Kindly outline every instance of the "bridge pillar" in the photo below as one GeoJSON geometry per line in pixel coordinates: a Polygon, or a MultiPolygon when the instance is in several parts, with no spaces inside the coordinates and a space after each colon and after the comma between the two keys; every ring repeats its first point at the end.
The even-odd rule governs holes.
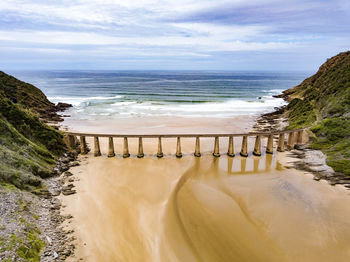
{"type": "Polygon", "coordinates": [[[128,138],[126,137],[124,137],[124,145],[123,154],[123,158],[128,158],[130,156],[128,146],[128,138]]]}
{"type": "Polygon", "coordinates": [[[177,137],[177,141],[176,156],[177,158],[181,158],[182,156],[181,148],[181,144],[180,137],[177,137]]]}
{"type": "Polygon", "coordinates": [[[68,135],[68,147],[71,148],[75,148],[75,137],[72,135],[68,135]]]}
{"type": "Polygon", "coordinates": [[[162,146],[161,137],[159,137],[158,140],[158,149],[157,156],[158,158],[162,158],[163,157],[162,146]]]}
{"type": "Polygon", "coordinates": [[[216,135],[214,145],[214,149],[213,156],[218,157],[220,157],[219,148],[219,137],[217,136],[216,135]]]}
{"type": "Polygon", "coordinates": [[[256,137],[254,149],[253,154],[256,156],[261,156],[261,137],[262,136],[258,135],[256,137]]]}
{"type": "Polygon", "coordinates": [[[289,132],[288,135],[287,148],[288,150],[292,150],[294,147],[294,132],[289,132]]]}
{"type": "Polygon", "coordinates": [[[248,140],[247,142],[247,137],[245,134],[242,139],[242,143],[240,155],[244,157],[247,157],[248,155],[247,149],[248,145],[247,146],[248,140]]]}
{"type": "Polygon", "coordinates": [[[266,153],[269,154],[273,154],[273,136],[271,133],[268,137],[267,145],[266,149],[266,153]]]}
{"type": "Polygon", "coordinates": [[[200,149],[200,138],[198,137],[196,137],[195,150],[194,156],[199,157],[201,156],[200,149]]]}
{"type": "Polygon", "coordinates": [[[97,156],[101,156],[100,146],[99,139],[96,135],[94,138],[94,156],[97,157],[97,156]]]}
{"type": "Polygon", "coordinates": [[[81,154],[87,154],[88,152],[87,143],[86,145],[86,140],[85,136],[80,136],[81,152],[81,154]]]}
{"type": "Polygon", "coordinates": [[[296,143],[300,145],[301,143],[302,145],[303,139],[303,130],[299,130],[301,131],[297,131],[297,142],[296,143]]]}
{"type": "Polygon", "coordinates": [[[113,137],[109,137],[109,146],[108,153],[108,157],[114,157],[115,155],[114,146],[113,137]]]}
{"type": "Polygon", "coordinates": [[[279,134],[278,144],[277,151],[280,152],[284,152],[284,144],[285,136],[283,132],[279,134]]]}
{"type": "Polygon", "coordinates": [[[138,152],[137,156],[138,158],[142,158],[144,157],[143,146],[143,142],[142,137],[139,137],[139,141],[138,152]]]}
{"type": "Polygon", "coordinates": [[[227,154],[228,156],[233,157],[235,156],[234,151],[234,145],[233,136],[230,136],[229,139],[228,153],[227,154]]]}

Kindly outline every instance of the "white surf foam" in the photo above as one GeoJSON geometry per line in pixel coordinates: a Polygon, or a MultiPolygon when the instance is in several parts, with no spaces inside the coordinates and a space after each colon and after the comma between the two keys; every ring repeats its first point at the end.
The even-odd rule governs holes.
{"type": "Polygon", "coordinates": [[[245,115],[258,114],[271,111],[276,107],[280,107],[286,103],[282,99],[269,97],[265,97],[264,99],[253,101],[247,101],[234,99],[223,102],[191,103],[170,103],[155,101],[140,102],[134,101],[124,101],[116,102],[112,104],[108,103],[95,104],[87,103],[82,103],[72,109],[71,112],[74,117],[92,119],[107,118],[128,117],[161,116],[170,116],[193,117],[230,117],[240,115],[245,115]]]}
{"type": "Polygon", "coordinates": [[[114,96],[109,96],[111,97],[104,96],[86,97],[72,96],[70,97],[66,96],[62,96],[48,97],[49,100],[55,103],[62,102],[68,103],[74,105],[72,106],[77,106],[83,103],[84,103],[96,100],[108,100],[119,99],[123,97],[124,96],[118,95],[114,96]]]}

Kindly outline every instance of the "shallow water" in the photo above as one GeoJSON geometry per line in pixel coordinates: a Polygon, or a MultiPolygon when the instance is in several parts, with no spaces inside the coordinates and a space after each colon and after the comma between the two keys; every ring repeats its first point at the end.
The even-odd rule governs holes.
{"type": "MultiPolygon", "coordinates": [[[[83,161],[89,164],[73,168],[74,177],[78,179],[75,183],[78,194],[63,198],[66,212],[72,214],[74,218],[70,227],[75,229],[78,240],[76,259],[82,257],[86,261],[350,261],[350,196],[342,187],[331,187],[327,183],[314,181],[311,177],[295,170],[289,170],[284,167],[290,159],[286,157],[287,153],[255,157],[242,158],[237,155],[232,159],[223,155],[219,158],[211,157],[212,142],[204,139],[202,145],[203,156],[199,159],[192,156],[193,143],[184,141],[183,146],[184,157],[180,159],[174,158],[175,141],[169,141],[164,145],[166,156],[160,160],[154,157],[153,141],[146,142],[144,146],[148,156],[138,160],[134,155],[129,159],[100,157],[94,158],[91,153],[83,161]]],[[[115,141],[115,147],[121,149],[121,141],[115,141]]],[[[136,150],[136,143],[131,142],[131,151],[136,150]]],[[[101,148],[105,148],[107,141],[101,141],[101,148]]],[[[222,145],[221,152],[225,152],[226,148],[222,145]]],[[[236,153],[240,147],[236,142],[236,153]]]]}

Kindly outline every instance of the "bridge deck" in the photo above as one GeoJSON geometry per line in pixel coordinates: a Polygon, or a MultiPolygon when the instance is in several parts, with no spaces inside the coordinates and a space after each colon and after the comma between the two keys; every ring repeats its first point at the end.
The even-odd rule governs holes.
{"type": "Polygon", "coordinates": [[[94,133],[72,132],[66,132],[67,135],[79,136],[94,137],[121,137],[136,138],[140,137],[145,138],[156,138],[160,137],[165,138],[188,137],[228,137],[233,136],[231,137],[252,136],[258,136],[258,135],[262,136],[277,135],[281,133],[288,133],[302,131],[306,129],[307,128],[300,128],[302,129],[287,130],[268,132],[259,132],[237,133],[223,133],[209,134],[211,133],[205,134],[112,134],[94,133]]]}
{"type": "Polygon", "coordinates": [[[240,155],[244,157],[248,157],[248,136],[256,136],[253,154],[257,156],[261,156],[261,138],[267,136],[266,154],[273,154],[274,142],[274,136],[279,135],[278,140],[277,151],[283,152],[285,147],[285,134],[288,134],[287,144],[286,145],[287,149],[293,149],[295,144],[302,144],[303,140],[302,136],[305,128],[300,129],[288,130],[267,132],[234,133],[232,134],[182,134],[103,134],[82,133],[74,132],[67,132],[68,137],[67,146],[70,147],[74,147],[77,141],[76,136],[80,136],[80,140],[81,154],[88,154],[88,149],[86,141],[86,137],[94,137],[94,156],[101,156],[99,137],[109,137],[108,150],[108,157],[114,157],[115,154],[113,138],[123,138],[124,142],[123,157],[127,158],[130,156],[128,142],[128,138],[139,138],[139,147],[137,156],[140,158],[144,157],[143,146],[143,138],[158,138],[158,148],[157,157],[163,157],[162,144],[162,138],[177,138],[176,157],[182,157],[181,146],[181,138],[194,138],[196,139],[194,156],[199,157],[201,156],[200,149],[200,138],[207,137],[205,138],[213,137],[215,138],[213,156],[218,157],[220,156],[219,143],[219,137],[228,137],[228,150],[227,155],[233,157],[234,155],[234,137],[242,137],[242,142],[240,155]]]}

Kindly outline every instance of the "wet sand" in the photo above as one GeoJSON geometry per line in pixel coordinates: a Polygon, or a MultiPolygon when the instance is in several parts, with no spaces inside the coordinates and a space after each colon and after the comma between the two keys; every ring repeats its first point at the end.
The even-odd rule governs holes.
{"type": "MultiPolygon", "coordinates": [[[[96,158],[90,153],[86,156],[81,157],[82,165],[71,169],[74,175],[77,194],[61,198],[65,207],[63,213],[73,214],[73,219],[66,227],[74,229],[77,240],[77,251],[72,261],[76,261],[81,258],[85,261],[350,261],[350,197],[348,191],[339,186],[331,187],[325,182],[317,182],[312,179],[312,175],[284,167],[291,161],[287,152],[256,157],[241,158],[238,154],[241,141],[237,138],[235,142],[236,157],[231,158],[224,155],[227,150],[227,141],[220,140],[222,157],[216,159],[211,155],[213,144],[212,139],[201,139],[202,158],[193,158],[194,143],[193,139],[183,139],[182,146],[184,157],[178,160],[174,155],[176,143],[175,139],[166,139],[163,144],[165,157],[160,159],[155,158],[157,143],[150,139],[144,141],[146,157],[141,159],[135,157],[137,150],[137,140],[129,140],[131,158],[125,159],[120,158],[122,150],[122,140],[116,140],[115,145],[118,156],[114,158],[106,158],[107,140],[101,139],[102,156],[96,158]]],[[[245,125],[223,126],[221,130],[234,130],[239,132],[250,126],[251,122],[245,125]]],[[[253,140],[249,140],[249,145],[252,152],[253,140]]]]}
{"type": "Polygon", "coordinates": [[[255,122],[257,115],[250,115],[248,116],[238,116],[230,118],[214,118],[208,117],[196,118],[171,116],[167,117],[146,117],[142,118],[138,117],[132,118],[120,118],[117,120],[102,120],[96,121],[81,119],[66,118],[63,124],[64,128],[73,131],[104,133],[110,133],[114,134],[118,133],[137,134],[173,134],[179,133],[183,134],[190,133],[223,133],[243,131],[248,132],[255,122]]]}

